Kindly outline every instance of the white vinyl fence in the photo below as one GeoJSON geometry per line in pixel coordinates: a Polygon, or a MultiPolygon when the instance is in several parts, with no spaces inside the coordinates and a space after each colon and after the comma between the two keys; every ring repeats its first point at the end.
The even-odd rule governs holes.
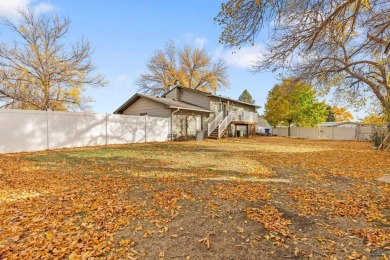
{"type": "Polygon", "coordinates": [[[62,148],[116,144],[147,142],[158,142],[167,140],[170,129],[170,120],[166,118],[139,116],[87,113],[40,111],[2,109],[0,112],[0,153],[31,151],[62,148]]]}
{"type": "MultiPolygon", "coordinates": [[[[358,126],[356,127],[291,127],[290,132],[291,137],[314,139],[341,140],[357,140],[364,141],[369,140],[376,130],[374,126],[358,126]]],[[[277,127],[272,129],[274,135],[281,136],[288,136],[288,127],[277,127]]]]}

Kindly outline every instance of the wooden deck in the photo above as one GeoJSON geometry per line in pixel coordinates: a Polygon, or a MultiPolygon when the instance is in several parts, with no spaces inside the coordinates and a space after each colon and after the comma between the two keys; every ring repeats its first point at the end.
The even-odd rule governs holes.
{"type": "Polygon", "coordinates": [[[248,121],[231,121],[231,124],[238,125],[254,125],[258,122],[248,121]]]}
{"type": "Polygon", "coordinates": [[[236,137],[237,137],[237,126],[242,125],[240,126],[245,125],[246,127],[246,137],[255,136],[255,128],[256,122],[250,121],[233,121],[230,123],[234,125],[234,129],[233,136],[236,137]]]}

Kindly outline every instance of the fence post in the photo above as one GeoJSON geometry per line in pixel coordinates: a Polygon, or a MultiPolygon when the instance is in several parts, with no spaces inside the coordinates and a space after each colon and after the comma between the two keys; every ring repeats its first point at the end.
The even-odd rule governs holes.
{"type": "Polygon", "coordinates": [[[332,126],[332,140],[334,140],[334,138],[335,126],[332,126]]]}
{"type": "Polygon", "coordinates": [[[359,142],[361,138],[361,124],[358,124],[356,130],[356,138],[359,142]]]}
{"type": "Polygon", "coordinates": [[[46,140],[47,142],[46,147],[47,145],[47,150],[51,149],[50,148],[50,128],[52,121],[52,109],[49,108],[46,112],[47,112],[47,140],[46,140]]]}
{"type": "Polygon", "coordinates": [[[108,113],[106,113],[105,120],[105,145],[108,145],[108,117],[109,117],[108,113]]]}
{"type": "Polygon", "coordinates": [[[149,116],[145,115],[145,133],[144,137],[145,141],[143,142],[147,142],[147,125],[148,117],[149,116]]]}

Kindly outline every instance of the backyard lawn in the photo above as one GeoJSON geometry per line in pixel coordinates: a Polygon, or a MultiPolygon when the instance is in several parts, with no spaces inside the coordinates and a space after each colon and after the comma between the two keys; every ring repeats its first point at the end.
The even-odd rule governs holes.
{"type": "Polygon", "coordinates": [[[137,144],[0,155],[0,259],[29,259],[33,258],[56,259],[217,259],[305,259],[388,259],[390,255],[390,184],[376,179],[390,174],[390,154],[374,151],[370,143],[345,141],[319,141],[268,137],[217,140],[137,144]]]}

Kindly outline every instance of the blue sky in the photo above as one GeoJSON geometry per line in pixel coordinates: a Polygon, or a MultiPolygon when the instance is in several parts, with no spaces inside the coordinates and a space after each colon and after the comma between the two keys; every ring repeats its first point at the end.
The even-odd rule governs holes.
{"type": "MultiPolygon", "coordinates": [[[[222,57],[229,67],[228,72],[230,84],[229,89],[219,91],[218,94],[237,99],[245,88],[251,93],[257,104],[263,107],[269,90],[277,82],[271,73],[255,74],[248,71],[253,60],[259,55],[259,46],[251,47],[245,47],[232,55],[233,50],[225,48],[217,42],[222,28],[213,23],[213,18],[218,14],[222,1],[197,0],[173,1],[146,0],[142,1],[129,1],[121,0],[111,1],[105,0],[83,1],[55,0],[50,1],[26,0],[0,0],[0,15],[14,19],[17,15],[13,8],[30,6],[38,12],[54,12],[62,16],[69,17],[72,22],[66,40],[71,42],[85,36],[89,40],[94,49],[92,59],[97,68],[97,72],[102,73],[109,82],[108,86],[103,88],[89,88],[87,92],[95,101],[92,105],[93,111],[99,113],[111,113],[136,92],[137,88],[134,83],[141,73],[146,72],[146,62],[155,51],[164,48],[166,43],[172,41],[179,47],[188,44],[195,46],[203,46],[209,55],[215,59],[222,57]]],[[[11,40],[14,36],[6,32],[4,27],[0,27],[1,42],[11,40]]]]}
{"type": "MultiPolygon", "coordinates": [[[[49,1],[33,0],[0,0],[0,16],[5,16],[11,19],[17,19],[15,8],[28,6],[35,9],[39,13],[55,12],[61,16],[70,18],[72,22],[66,39],[69,43],[84,37],[89,40],[94,49],[92,59],[97,68],[97,72],[102,73],[109,82],[106,88],[89,88],[86,93],[96,101],[91,104],[94,112],[101,113],[111,113],[136,92],[135,81],[141,73],[146,72],[146,62],[156,50],[163,49],[168,42],[173,41],[179,48],[186,44],[205,48],[208,54],[215,59],[223,58],[229,67],[228,72],[230,84],[230,89],[220,90],[217,94],[237,99],[244,89],[248,89],[256,101],[256,105],[264,106],[268,92],[278,81],[271,73],[254,74],[249,71],[252,63],[260,54],[260,49],[263,41],[260,35],[257,46],[244,46],[240,50],[228,49],[217,42],[222,29],[212,20],[218,14],[222,1],[216,0],[168,0],[164,1],[158,0],[131,1],[119,0],[114,1],[104,0],[77,1],[73,0],[53,0],[49,1]]],[[[14,35],[7,32],[4,27],[0,26],[0,41],[7,42],[13,40],[14,35]]],[[[258,113],[263,112],[262,107],[258,113]]]]}

